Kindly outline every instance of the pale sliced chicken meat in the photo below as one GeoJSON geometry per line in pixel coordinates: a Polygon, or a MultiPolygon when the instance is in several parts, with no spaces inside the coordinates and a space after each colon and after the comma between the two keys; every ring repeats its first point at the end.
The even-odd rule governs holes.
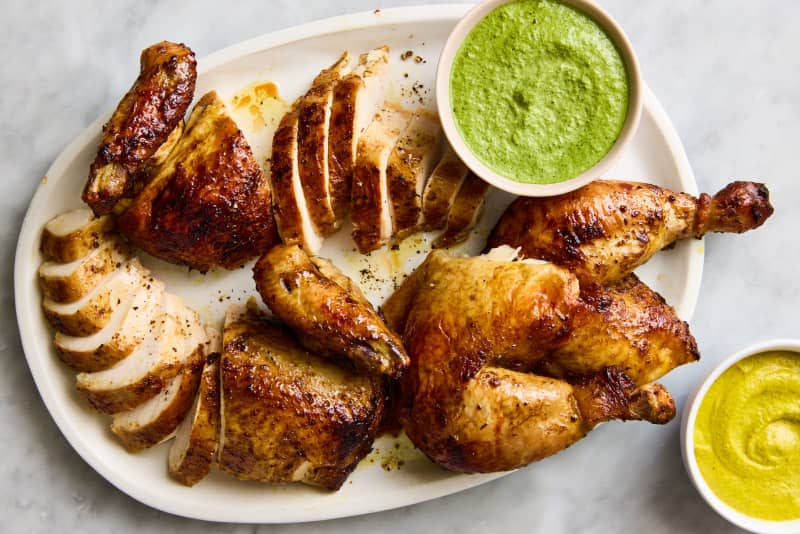
{"type": "Polygon", "coordinates": [[[193,353],[202,348],[206,341],[205,334],[196,313],[185,306],[180,298],[164,293],[161,312],[150,325],[146,338],[130,355],[109,369],[93,373],[82,373],[77,376],[77,389],[84,394],[91,406],[103,413],[116,413],[132,409],[153,397],[173,379],[193,357],[193,353]]]}
{"type": "Polygon", "coordinates": [[[386,93],[389,82],[389,46],[383,46],[361,55],[359,59],[359,64],[335,86],[329,130],[329,172],[332,203],[337,219],[344,217],[350,209],[351,190],[353,171],[357,155],[358,140],[379,110],[386,97],[386,93]]]}
{"type": "Polygon", "coordinates": [[[87,255],[68,263],[61,263],[54,261],[43,262],[38,271],[40,286],[45,298],[58,303],[68,303],[76,301],[88,293],[113,271],[119,268],[128,256],[127,248],[116,240],[110,239],[102,242],[100,246],[90,250],[87,255]]]}
{"type": "Polygon", "coordinates": [[[171,437],[192,406],[198,387],[204,360],[204,352],[201,348],[193,353],[193,357],[184,367],[181,373],[170,382],[155,396],[132,410],[115,414],[110,428],[121,440],[128,452],[136,452],[162,442],[171,437]]]}
{"type": "Polygon", "coordinates": [[[109,322],[114,312],[139,286],[140,272],[141,266],[136,262],[126,262],[121,268],[113,271],[99,282],[93,289],[78,300],[68,303],[58,303],[46,297],[43,301],[43,310],[48,321],[56,330],[71,336],[89,336],[98,332],[109,322]]]}
{"type": "Polygon", "coordinates": [[[354,227],[353,238],[360,252],[365,253],[379,248],[389,240],[392,234],[392,222],[387,180],[387,167],[389,158],[400,137],[408,126],[412,113],[399,105],[391,102],[386,102],[359,140],[357,157],[353,175],[350,217],[354,227]]]}
{"type": "Polygon", "coordinates": [[[316,254],[322,246],[322,237],[317,233],[310,216],[299,173],[298,150],[298,133],[299,111],[295,102],[295,107],[283,117],[273,137],[270,180],[271,182],[273,211],[278,230],[282,241],[287,244],[295,244],[301,246],[311,254],[316,254]]]}
{"type": "Polygon", "coordinates": [[[221,347],[209,348],[212,352],[207,358],[202,372],[198,391],[191,409],[178,428],[169,452],[168,463],[169,474],[184,485],[192,486],[201,480],[209,473],[216,454],[219,438],[220,416],[220,385],[219,362],[221,347]]]}
{"type": "Polygon", "coordinates": [[[425,187],[422,201],[423,229],[427,231],[444,229],[447,224],[447,217],[453,205],[457,194],[469,171],[468,167],[464,164],[451,147],[447,145],[441,158],[429,178],[425,187]]]}
{"type": "Polygon", "coordinates": [[[369,452],[383,412],[385,392],[381,380],[360,375],[336,365],[305,350],[287,328],[264,317],[250,304],[250,310],[238,305],[229,311],[224,330],[224,349],[221,361],[222,411],[222,428],[218,462],[221,469],[240,479],[278,483],[299,481],[333,490],[339,488],[361,459],[369,452]]]}
{"type": "Polygon", "coordinates": [[[471,171],[465,179],[458,192],[447,218],[447,226],[445,230],[433,243],[433,248],[446,248],[467,240],[470,231],[476,226],[484,207],[485,199],[489,189],[489,185],[471,171]]]}
{"type": "Polygon", "coordinates": [[[401,240],[420,228],[422,221],[422,195],[428,178],[437,162],[441,152],[442,130],[438,115],[427,110],[421,109],[415,112],[405,132],[394,148],[389,159],[387,170],[387,180],[393,223],[393,239],[401,240]]]}
{"type": "Polygon", "coordinates": [[[56,334],[54,344],[62,361],[77,371],[86,372],[94,372],[108,369],[133,352],[146,338],[151,327],[151,323],[160,312],[162,298],[164,291],[164,285],[145,272],[138,280],[139,288],[126,300],[121,302],[104,328],[92,335],[84,337],[67,336],[60,332],[56,334]]]}
{"type": "Polygon", "coordinates": [[[298,129],[298,158],[300,179],[312,221],[318,234],[325,236],[332,234],[340,225],[332,206],[329,166],[329,129],[335,85],[340,79],[350,59],[349,55],[346,51],[332,66],[320,72],[312,83],[312,87],[302,98],[299,106],[298,129]]]}
{"type": "Polygon", "coordinates": [[[96,217],[89,208],[80,208],[59,215],[47,223],[44,228],[41,239],[41,250],[44,256],[50,258],[57,263],[70,263],[86,256],[92,250],[98,248],[113,229],[113,222],[110,216],[96,217]]]}

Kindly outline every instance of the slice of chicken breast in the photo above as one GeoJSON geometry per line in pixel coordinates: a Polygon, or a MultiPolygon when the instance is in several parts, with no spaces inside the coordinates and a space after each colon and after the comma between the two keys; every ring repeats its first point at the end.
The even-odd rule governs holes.
{"type": "Polygon", "coordinates": [[[393,238],[399,241],[420,228],[422,221],[422,195],[426,182],[439,158],[441,152],[442,128],[437,114],[421,109],[415,112],[405,132],[391,153],[387,168],[387,180],[393,224],[393,238]]]}
{"type": "Polygon", "coordinates": [[[218,340],[218,346],[211,349],[213,351],[207,358],[202,371],[199,388],[191,409],[178,428],[168,456],[168,469],[171,476],[186,486],[192,486],[201,480],[209,473],[215,457],[219,439],[220,417],[220,382],[219,359],[221,351],[218,340]]]}
{"type": "Polygon", "coordinates": [[[113,271],[99,282],[93,289],[78,300],[68,303],[58,303],[46,297],[43,302],[43,310],[48,321],[56,330],[70,336],[89,336],[98,332],[109,322],[115,310],[139,287],[140,271],[141,267],[137,260],[127,262],[119,269],[113,271]]]}
{"type": "Polygon", "coordinates": [[[468,167],[464,164],[451,147],[447,145],[441,158],[428,180],[423,193],[422,205],[423,229],[427,231],[445,229],[447,222],[447,217],[451,209],[457,194],[469,171],[468,167]]]}
{"type": "Polygon", "coordinates": [[[99,247],[90,250],[88,254],[69,263],[61,263],[54,261],[48,261],[43,263],[38,270],[40,285],[45,298],[58,303],[69,303],[78,300],[88,293],[113,271],[120,268],[128,256],[127,248],[118,241],[113,239],[105,240],[99,247]]]}
{"type": "Polygon", "coordinates": [[[325,236],[332,234],[340,225],[332,206],[329,167],[329,129],[335,84],[340,80],[350,59],[349,52],[344,52],[340,58],[330,67],[321,71],[313,81],[310,90],[303,96],[299,107],[298,128],[298,158],[300,179],[312,221],[318,234],[325,236]]]}
{"type": "Polygon", "coordinates": [[[96,217],[89,208],[80,208],[59,215],[47,223],[44,228],[41,239],[41,250],[44,256],[50,258],[57,263],[69,263],[84,257],[92,250],[100,246],[101,242],[108,236],[113,227],[113,222],[110,216],[96,217]]]}
{"type": "Polygon", "coordinates": [[[148,274],[140,276],[138,289],[127,300],[122,301],[106,326],[95,334],[84,337],[69,336],[60,332],[55,335],[54,344],[62,361],[77,371],[86,372],[94,372],[108,369],[130,354],[144,341],[151,327],[151,322],[159,315],[164,288],[163,284],[148,274]]]}
{"type": "Polygon", "coordinates": [[[470,232],[476,225],[482,213],[489,185],[476,175],[470,172],[465,179],[458,192],[447,218],[447,226],[445,230],[433,243],[433,248],[446,248],[466,240],[470,232]]]}
{"type": "Polygon", "coordinates": [[[311,254],[316,254],[322,246],[323,239],[314,228],[303,191],[299,173],[298,150],[298,134],[299,112],[296,102],[294,108],[283,117],[273,137],[270,180],[272,189],[273,212],[281,239],[285,244],[295,244],[301,246],[311,254]]]}
{"type": "Polygon", "coordinates": [[[195,312],[187,308],[179,297],[165,293],[162,300],[162,311],[150,325],[146,338],[131,354],[109,369],[93,373],[82,373],[77,376],[77,389],[82,393],[93,408],[104,413],[116,413],[132,409],[156,395],[180,372],[195,352],[206,340],[205,333],[195,312]]]}
{"type": "Polygon", "coordinates": [[[389,78],[389,46],[383,46],[361,55],[359,59],[359,64],[335,86],[331,112],[328,157],[332,206],[338,220],[346,216],[350,208],[352,176],[357,154],[358,140],[374,117],[385,99],[389,78]]]}
{"type": "Polygon", "coordinates": [[[360,252],[365,253],[379,248],[387,242],[392,234],[391,212],[387,182],[387,165],[391,153],[410,121],[412,113],[395,103],[386,102],[359,140],[357,158],[353,175],[350,217],[354,227],[352,236],[360,252]]]}
{"type": "Polygon", "coordinates": [[[199,347],[193,354],[190,360],[179,375],[172,379],[167,386],[151,399],[131,410],[113,415],[111,429],[120,439],[128,452],[136,452],[162,442],[170,438],[190,410],[198,388],[200,376],[205,358],[203,348],[199,347]]]}

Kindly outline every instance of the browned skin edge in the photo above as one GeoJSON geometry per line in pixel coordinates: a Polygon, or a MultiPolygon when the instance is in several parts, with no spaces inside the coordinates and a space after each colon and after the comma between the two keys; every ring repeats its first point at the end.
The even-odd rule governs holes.
{"type": "Polygon", "coordinates": [[[335,87],[330,123],[329,148],[329,168],[331,199],[333,210],[338,220],[344,217],[349,213],[355,153],[352,147],[354,133],[354,123],[356,96],[364,86],[364,81],[359,75],[347,75],[335,87]]]}

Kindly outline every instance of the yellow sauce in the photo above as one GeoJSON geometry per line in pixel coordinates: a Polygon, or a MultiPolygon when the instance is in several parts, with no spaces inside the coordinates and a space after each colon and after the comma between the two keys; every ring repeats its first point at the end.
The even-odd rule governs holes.
{"type": "Polygon", "coordinates": [[[724,502],[736,510],[755,518],[777,521],[800,519],[800,354],[782,351],[761,353],[744,359],[725,371],[709,389],[699,409],[694,430],[695,456],[703,477],[713,492],[724,502]]]}

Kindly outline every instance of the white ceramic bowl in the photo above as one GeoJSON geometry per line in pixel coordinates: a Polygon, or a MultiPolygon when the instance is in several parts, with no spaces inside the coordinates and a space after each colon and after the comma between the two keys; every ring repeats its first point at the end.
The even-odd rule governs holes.
{"type": "Polygon", "coordinates": [[[638,63],[633,48],[622,30],[612,17],[591,0],[558,0],[591,17],[608,35],[619,51],[628,74],[629,92],[629,102],[626,121],[617,140],[608,153],[592,167],[574,178],[553,184],[525,184],[510,179],[494,171],[480,161],[462,139],[455,123],[450,103],[450,78],[453,61],[465,37],[478,23],[497,7],[517,0],[485,0],[468,12],[455,27],[445,44],[437,67],[436,82],[436,100],[445,135],[455,151],[473,172],[495,187],[519,196],[551,196],[565,193],[579,188],[604,174],[618,158],[634,135],[638,126],[642,108],[642,85],[638,63]]]}
{"type": "Polygon", "coordinates": [[[701,495],[715,511],[730,522],[742,528],[753,532],[767,534],[800,534],[800,519],[787,521],[770,521],[753,518],[734,509],[718,498],[705,481],[699,469],[694,452],[694,427],[698,411],[706,394],[711,386],[723,372],[738,362],[750,356],[769,351],[787,351],[800,353],[800,340],[790,339],[776,339],[755,344],[744,349],[723,360],[708,375],[689,398],[683,414],[681,429],[681,441],[683,462],[690,478],[701,495]]]}

